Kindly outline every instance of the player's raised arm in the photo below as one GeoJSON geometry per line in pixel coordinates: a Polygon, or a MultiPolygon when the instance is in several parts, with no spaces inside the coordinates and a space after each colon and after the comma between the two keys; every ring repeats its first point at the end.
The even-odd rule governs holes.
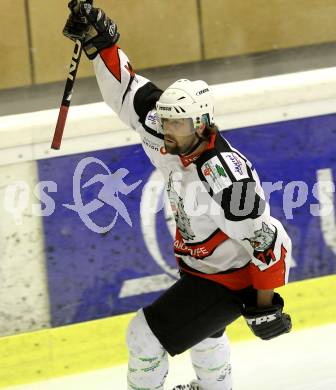
{"type": "Polygon", "coordinates": [[[155,107],[155,104],[162,92],[146,78],[135,74],[127,56],[116,44],[120,36],[116,24],[101,9],[92,7],[88,2],[80,2],[76,12],[70,15],[63,32],[65,36],[73,40],[79,39],[83,39],[83,49],[88,58],[93,61],[95,71],[98,83],[104,100],[119,116],[126,124],[135,129],[139,126],[139,121],[143,121],[148,112],[155,107]]]}

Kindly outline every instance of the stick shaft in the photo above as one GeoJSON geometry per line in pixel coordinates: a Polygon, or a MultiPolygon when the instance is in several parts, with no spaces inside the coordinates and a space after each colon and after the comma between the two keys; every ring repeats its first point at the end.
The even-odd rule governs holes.
{"type": "Polygon", "coordinates": [[[72,95],[78,69],[82,53],[82,45],[81,41],[77,40],[75,46],[68,76],[65,86],[64,92],[57,122],[51,147],[52,149],[59,150],[61,145],[64,129],[66,122],[68,112],[71,102],[72,95]]]}

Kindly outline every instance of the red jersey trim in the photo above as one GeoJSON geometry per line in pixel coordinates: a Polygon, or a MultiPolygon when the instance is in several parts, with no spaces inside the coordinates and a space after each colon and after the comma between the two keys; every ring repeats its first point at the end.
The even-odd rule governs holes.
{"type": "Polygon", "coordinates": [[[251,262],[242,268],[215,274],[205,274],[193,269],[183,262],[182,258],[176,257],[179,268],[183,271],[196,276],[204,278],[223,285],[232,290],[238,290],[246,288],[252,285],[256,290],[274,289],[285,285],[286,266],[285,259],[287,251],[283,244],[281,247],[281,257],[279,261],[264,271],[260,271],[258,267],[251,262]]]}
{"type": "Polygon", "coordinates": [[[253,282],[254,288],[259,289],[273,289],[285,285],[286,266],[285,261],[286,256],[287,252],[286,248],[281,244],[281,255],[280,260],[273,265],[266,269],[267,270],[262,271],[255,265],[251,263],[251,275],[253,282]]]}
{"type": "Polygon", "coordinates": [[[211,234],[208,238],[201,242],[195,243],[185,243],[178,229],[176,229],[176,238],[174,242],[174,251],[176,255],[188,255],[200,260],[205,258],[211,255],[220,244],[229,239],[229,237],[225,233],[218,229],[211,234]]]}
{"type": "Polygon", "coordinates": [[[185,264],[181,258],[176,257],[177,262],[180,269],[185,272],[193,275],[199,277],[207,279],[220,284],[232,290],[240,290],[248,287],[252,285],[252,281],[250,273],[250,262],[242,268],[235,270],[230,271],[226,273],[210,274],[205,274],[192,269],[185,264]]]}
{"type": "Polygon", "coordinates": [[[205,149],[200,152],[192,154],[185,156],[179,156],[182,163],[184,167],[186,167],[197,160],[199,156],[207,150],[213,149],[214,147],[215,142],[216,134],[211,134],[209,143],[205,149]]]}
{"type": "Polygon", "coordinates": [[[100,55],[104,63],[113,76],[120,82],[121,82],[121,69],[120,65],[119,48],[116,44],[112,46],[104,49],[100,51],[100,55]]]}

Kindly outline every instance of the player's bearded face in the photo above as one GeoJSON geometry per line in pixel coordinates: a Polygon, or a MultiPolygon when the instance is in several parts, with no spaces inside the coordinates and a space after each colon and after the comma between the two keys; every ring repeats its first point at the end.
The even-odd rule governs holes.
{"type": "Polygon", "coordinates": [[[164,133],[164,143],[166,151],[171,154],[176,155],[183,155],[187,153],[198,141],[193,124],[192,119],[188,118],[188,119],[162,119],[162,125],[164,133]]]}

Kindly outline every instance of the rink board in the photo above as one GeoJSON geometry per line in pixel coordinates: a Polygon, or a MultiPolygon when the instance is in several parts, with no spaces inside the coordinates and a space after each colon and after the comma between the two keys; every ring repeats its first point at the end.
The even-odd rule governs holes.
{"type": "MultiPolygon", "coordinates": [[[[125,344],[125,333],[128,322],[136,309],[150,302],[162,292],[157,284],[147,286],[147,291],[143,293],[145,278],[165,275],[172,283],[175,277],[164,269],[175,267],[171,249],[172,238],[163,212],[158,213],[152,228],[156,235],[160,237],[159,250],[164,262],[164,267],[154,260],[146,245],[139,217],[139,203],[142,190],[153,170],[139,144],[106,150],[43,160],[38,161],[39,180],[54,180],[58,186],[58,192],[49,194],[55,200],[56,208],[54,215],[43,219],[52,323],[56,328],[41,331],[2,338],[0,345],[0,388],[114,365],[125,362],[127,355],[125,344]],[[120,167],[127,168],[129,172],[124,181],[129,185],[141,179],[141,184],[127,197],[121,197],[129,209],[133,224],[132,229],[120,218],[109,234],[97,234],[89,231],[74,211],[64,208],[62,204],[73,204],[72,174],[79,160],[92,155],[104,162],[113,173],[120,167]],[[133,287],[133,295],[121,296],[125,281],[137,280],[133,287]]],[[[225,136],[252,161],[259,172],[262,181],[281,181],[304,180],[308,186],[308,198],[306,203],[293,211],[294,220],[286,220],[282,208],[282,191],[272,193],[270,201],[274,216],[282,221],[293,240],[296,266],[291,270],[291,283],[280,291],[286,302],[286,309],[292,316],[295,329],[334,322],[336,318],[336,286],[334,246],[326,238],[322,231],[320,218],[310,216],[309,205],[319,203],[311,194],[318,170],[328,170],[335,176],[335,159],[334,154],[336,119],[335,114],[317,117],[263,125],[224,132],[225,136]]],[[[253,337],[243,321],[239,320],[229,328],[228,333],[233,342],[253,337]]],[[[115,210],[105,206],[93,214],[95,222],[105,225],[115,216],[115,210]]],[[[97,184],[83,190],[82,195],[84,204],[96,198],[101,187],[97,184]]],[[[96,174],[103,173],[101,167],[93,164],[84,171],[82,180],[83,184],[96,174]]]]}
{"type": "MultiPolygon", "coordinates": [[[[3,338],[0,344],[0,387],[2,388],[13,385],[32,382],[75,373],[109,367],[126,362],[127,354],[125,343],[125,335],[127,324],[134,314],[127,314],[99,320],[85,322],[78,324],[3,338]]],[[[335,297],[336,293],[336,275],[291,283],[287,287],[280,290],[286,301],[285,308],[292,316],[294,330],[330,323],[335,323],[336,313],[335,297]]],[[[241,341],[254,337],[241,318],[229,327],[228,334],[231,341],[241,341]]]]}
{"type": "MultiPolygon", "coordinates": [[[[53,326],[59,326],[132,312],[152,302],[168,285],[160,285],[164,276],[173,283],[177,276],[176,271],[166,272],[175,268],[172,243],[173,238],[169,230],[163,209],[157,213],[150,224],[145,227],[141,226],[140,210],[143,190],[154,170],[140,144],[38,161],[39,180],[51,180],[57,183],[58,192],[51,194],[56,204],[56,209],[53,215],[44,218],[45,247],[46,251],[51,320],[53,326]],[[123,167],[129,172],[125,178],[125,184],[130,185],[141,179],[141,183],[128,197],[119,193],[119,198],[124,202],[132,221],[131,227],[119,216],[114,227],[107,234],[97,234],[88,229],[78,215],[61,205],[73,203],[73,174],[79,161],[92,156],[104,163],[112,173],[123,167]],[[163,261],[159,262],[148,245],[149,237],[157,238],[158,256],[163,261]],[[133,286],[125,297],[124,290],[128,282],[133,282],[133,286]]],[[[290,282],[334,274],[336,269],[335,237],[327,240],[321,226],[321,218],[311,214],[310,207],[319,203],[312,193],[319,171],[330,172],[333,183],[336,170],[335,148],[336,140],[336,115],[324,115],[227,131],[222,134],[236,147],[250,159],[258,171],[262,182],[282,182],[282,189],[270,195],[271,214],[282,222],[292,239],[295,264],[290,273],[290,282]],[[307,198],[304,204],[292,210],[283,207],[284,193],[289,191],[289,182],[304,182],[302,193],[307,190],[307,198]],[[333,246],[329,243],[334,239],[333,246]]],[[[107,226],[116,215],[116,209],[106,204],[89,216],[99,226],[107,226]]],[[[98,174],[106,174],[105,168],[96,163],[89,163],[81,176],[82,185],[98,174]]],[[[80,190],[84,205],[96,199],[102,187],[101,182],[80,190]]],[[[294,200],[299,195],[296,189],[294,200]]]]}
{"type": "MultiPolygon", "coordinates": [[[[303,178],[309,172],[309,188],[314,181],[314,169],[325,171],[324,177],[331,177],[335,174],[332,150],[334,143],[334,114],[336,105],[335,96],[336,75],[335,68],[331,68],[211,86],[215,97],[216,121],[222,130],[241,129],[226,133],[232,142],[250,158],[262,175],[270,175],[273,182],[278,177],[277,160],[281,161],[280,172],[284,172],[284,158],[289,160],[293,169],[283,177],[293,177],[296,169],[303,178]],[[281,136],[281,122],[285,122],[287,131],[281,136]],[[304,122],[285,120],[312,117],[304,122]],[[297,137],[299,129],[306,133],[306,137],[297,137]],[[299,155],[303,160],[298,160],[295,153],[296,148],[299,155]],[[306,123],[306,130],[302,129],[300,123],[306,123]],[[302,150],[307,151],[307,156],[303,156],[302,150]],[[274,133],[264,132],[267,128],[274,133]]],[[[101,263],[83,253],[93,276],[86,269],[80,277],[82,284],[64,277],[63,267],[68,268],[68,273],[81,267],[85,268],[86,261],[77,264],[61,262],[57,271],[58,256],[52,257],[56,247],[46,245],[46,252],[41,248],[43,241],[42,231],[27,223],[30,232],[38,232],[38,240],[28,252],[32,254],[31,262],[27,262],[27,246],[21,239],[22,257],[14,237],[15,253],[8,252],[8,274],[13,274],[22,283],[22,272],[31,285],[21,312],[30,313],[27,329],[40,328],[49,322],[48,307],[43,308],[44,314],[41,318],[41,305],[47,305],[48,294],[37,293],[38,301],[32,293],[42,288],[46,290],[44,266],[47,255],[49,284],[60,282],[71,302],[64,302],[64,296],[57,302],[57,288],[53,290],[53,323],[64,323],[103,316],[110,310],[128,311],[156,297],[158,287],[174,282],[168,257],[162,257],[171,253],[171,248],[159,246],[158,251],[163,263],[149,264],[144,270],[143,263],[131,264],[136,273],[125,274],[118,269],[119,280],[115,277],[116,289],[96,271],[101,263]],[[100,310],[83,310],[83,302],[91,307],[95,301],[100,310]],[[32,271],[36,281],[25,271],[27,267],[32,271]],[[94,284],[92,288],[85,287],[86,282],[94,284]],[[151,274],[143,278],[150,269],[151,274]],[[126,281],[131,283],[119,287],[126,281]]],[[[0,338],[0,387],[109,366],[125,360],[126,354],[124,337],[126,327],[133,313],[40,331],[0,338]]],[[[56,170],[53,157],[70,156],[95,150],[113,149],[136,144],[139,136],[119,120],[103,102],[71,108],[61,150],[51,151],[50,144],[58,114],[58,109],[33,113],[1,117],[0,130],[2,136],[0,163],[5,180],[14,181],[11,170],[7,176],[7,169],[17,165],[16,180],[26,176],[26,169],[36,170],[37,160],[48,158],[56,170]]],[[[286,301],[286,310],[292,314],[295,329],[327,323],[335,322],[335,276],[315,277],[334,272],[335,232],[335,211],[329,220],[308,217],[307,206],[293,211],[300,224],[297,230],[294,221],[288,221],[290,233],[299,249],[295,248],[296,264],[291,273],[292,280],[309,277],[314,279],[291,283],[280,291],[286,301]]],[[[10,308],[17,309],[12,303],[22,299],[15,279],[6,277],[8,289],[2,305],[5,309],[3,320],[9,328],[18,330],[10,317],[10,308]]],[[[237,340],[252,337],[242,320],[238,321],[229,328],[230,339],[237,340]]],[[[283,220],[281,210],[277,210],[280,194],[275,193],[271,198],[274,214],[283,220]]],[[[157,217],[155,232],[164,231],[168,238],[167,226],[157,217]]],[[[114,274],[104,258],[106,274],[109,281],[114,274]]],[[[110,257],[110,247],[103,246],[100,255],[110,257]]],[[[72,165],[63,162],[64,173],[71,174],[72,165]]],[[[35,173],[28,176],[32,189],[36,183],[35,173]]],[[[70,232],[64,229],[62,238],[69,244],[67,236],[70,232]]],[[[137,161],[139,156],[134,154],[137,149],[127,149],[137,161]]],[[[6,233],[11,226],[4,217],[6,233]]],[[[80,223],[69,226],[73,229],[81,229],[80,223]]],[[[66,203],[72,203],[69,189],[66,203]]],[[[125,231],[118,220],[117,227],[121,232],[125,231]]],[[[62,178],[58,184],[61,191],[64,182],[62,178]]],[[[142,172],[145,182],[149,171],[142,172]]],[[[67,253],[71,255],[73,247],[69,245],[67,253]]],[[[97,188],[91,187],[92,194],[97,194],[97,188]]],[[[14,249],[10,241],[5,248],[14,249]]],[[[23,287],[28,291],[29,284],[23,283],[23,287]]],[[[137,235],[136,242],[144,238],[137,235]]],[[[127,176],[127,184],[133,183],[127,176]]],[[[29,219],[30,215],[25,213],[24,218],[29,219]]],[[[335,199],[329,196],[334,206],[335,199]]],[[[113,167],[107,158],[107,165],[113,167]]],[[[83,242],[89,238],[84,235],[83,242]]]]}

